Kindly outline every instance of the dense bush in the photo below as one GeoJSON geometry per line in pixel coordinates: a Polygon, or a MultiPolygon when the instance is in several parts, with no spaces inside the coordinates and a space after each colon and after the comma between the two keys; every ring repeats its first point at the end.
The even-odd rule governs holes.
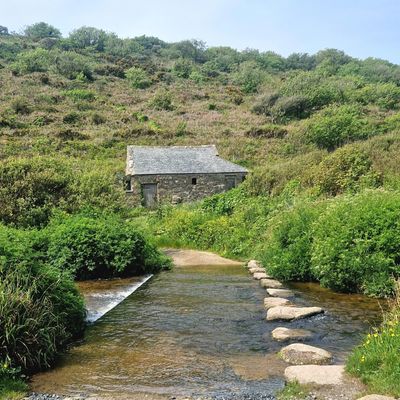
{"type": "Polygon", "coordinates": [[[52,57],[49,51],[41,48],[36,48],[38,49],[28,51],[28,52],[18,54],[16,61],[11,65],[12,71],[18,74],[23,74],[35,72],[44,72],[48,70],[50,66],[52,61],[52,57]]]}
{"type": "Polygon", "coordinates": [[[372,169],[372,162],[369,156],[364,152],[351,146],[347,146],[339,149],[322,160],[320,164],[315,167],[315,171],[312,176],[313,182],[317,187],[320,193],[324,193],[334,196],[342,193],[346,191],[355,192],[363,188],[379,186],[380,180],[380,176],[372,169]]]}
{"type": "Polygon", "coordinates": [[[257,91],[263,82],[265,78],[265,74],[259,67],[256,63],[249,61],[250,62],[245,62],[240,65],[237,72],[233,76],[234,83],[238,85],[244,93],[253,93],[257,91]]]}
{"type": "Polygon", "coordinates": [[[41,225],[47,222],[53,208],[67,201],[71,193],[69,189],[72,177],[71,172],[66,168],[64,163],[52,158],[36,157],[27,159],[8,159],[7,161],[0,163],[0,220],[9,224],[27,226],[34,226],[41,225]]]}
{"type": "Polygon", "coordinates": [[[314,226],[312,256],[313,271],[317,279],[325,286],[339,291],[354,292],[360,292],[375,296],[386,296],[393,293],[393,278],[400,277],[400,196],[398,192],[368,191],[352,197],[344,197],[335,201],[318,220],[314,226]]]}
{"type": "Polygon", "coordinates": [[[104,278],[135,275],[143,273],[156,272],[163,268],[169,267],[169,261],[157,251],[137,229],[135,226],[116,215],[94,215],[90,216],[80,215],[65,217],[60,217],[53,221],[46,230],[49,242],[47,256],[50,264],[63,271],[68,271],[78,279],[104,278]]]}
{"type": "Polygon", "coordinates": [[[326,204],[309,202],[307,203],[302,203],[289,210],[281,212],[275,217],[268,222],[267,234],[263,241],[259,246],[259,256],[264,265],[268,267],[268,272],[278,279],[285,281],[291,280],[306,281],[311,281],[316,279],[311,268],[311,248],[313,237],[313,232],[312,225],[314,222],[324,210],[326,204]]]}
{"type": "Polygon", "coordinates": [[[175,107],[172,100],[172,96],[170,92],[166,90],[160,90],[154,95],[152,99],[150,99],[149,105],[153,108],[157,110],[163,110],[170,111],[174,110],[175,107]]]}
{"type": "Polygon", "coordinates": [[[81,74],[90,81],[93,77],[93,70],[92,65],[88,62],[87,58],[83,56],[72,51],[60,51],[53,54],[54,58],[53,59],[52,70],[70,79],[75,79],[81,74]]]}
{"type": "Polygon", "coordinates": [[[333,105],[324,109],[310,118],[305,125],[306,132],[306,136],[310,142],[321,148],[331,150],[344,144],[357,140],[366,139],[376,133],[367,119],[358,107],[350,105],[337,106],[333,105]]]}
{"type": "Polygon", "coordinates": [[[40,233],[34,231],[26,232],[0,226],[0,361],[7,363],[10,368],[21,368],[26,371],[38,370],[49,366],[70,340],[75,339],[82,334],[85,315],[83,300],[79,294],[72,280],[71,276],[47,265],[42,251],[47,245],[47,239],[40,233]]]}
{"type": "Polygon", "coordinates": [[[150,86],[152,82],[149,76],[146,71],[141,68],[137,67],[131,67],[133,68],[128,69],[125,74],[130,83],[132,87],[139,89],[144,89],[150,86]]]}

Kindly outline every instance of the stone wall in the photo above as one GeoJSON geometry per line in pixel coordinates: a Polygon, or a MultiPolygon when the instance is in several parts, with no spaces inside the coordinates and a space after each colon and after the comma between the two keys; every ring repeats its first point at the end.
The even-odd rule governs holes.
{"type": "Polygon", "coordinates": [[[147,175],[128,177],[131,181],[131,190],[127,191],[128,200],[133,204],[140,204],[142,200],[141,184],[157,184],[157,199],[159,203],[175,203],[195,201],[214,194],[223,192],[228,189],[226,180],[226,176],[235,177],[236,182],[235,186],[241,183],[246,175],[246,173],[237,173],[221,174],[217,173],[215,174],[187,174],[165,175],[147,175]],[[196,184],[191,183],[194,178],[196,180],[196,184]]]}

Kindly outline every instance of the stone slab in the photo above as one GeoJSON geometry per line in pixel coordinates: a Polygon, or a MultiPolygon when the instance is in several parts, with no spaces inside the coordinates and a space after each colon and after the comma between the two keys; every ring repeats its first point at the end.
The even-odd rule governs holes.
{"type": "Polygon", "coordinates": [[[285,369],[284,375],[287,381],[291,382],[296,381],[301,384],[330,385],[339,385],[343,384],[345,376],[344,373],[344,365],[320,366],[322,365],[303,365],[299,366],[291,366],[285,369]]]}
{"type": "Polygon", "coordinates": [[[305,344],[301,343],[295,343],[287,346],[281,349],[280,354],[283,360],[291,364],[298,365],[308,365],[313,364],[320,365],[331,364],[333,357],[331,353],[323,349],[305,344]]]}
{"type": "Polygon", "coordinates": [[[312,332],[308,330],[302,329],[292,329],[284,327],[278,327],[272,331],[271,334],[273,338],[274,339],[278,341],[299,340],[304,340],[312,337],[312,332]]]}
{"type": "Polygon", "coordinates": [[[267,288],[267,292],[270,296],[275,297],[294,297],[294,293],[290,290],[286,289],[267,288]]]}
{"type": "Polygon", "coordinates": [[[322,308],[318,307],[299,307],[281,306],[270,308],[267,312],[267,321],[278,320],[294,320],[309,317],[314,315],[319,314],[324,312],[322,308]]]}
{"type": "Polygon", "coordinates": [[[275,288],[275,289],[284,287],[283,286],[282,283],[276,280],[273,279],[269,279],[271,278],[267,276],[266,278],[262,278],[260,281],[260,285],[265,288],[275,288]]]}
{"type": "Polygon", "coordinates": [[[290,305],[290,301],[288,299],[276,297],[268,297],[264,299],[264,306],[267,310],[273,307],[280,306],[290,305]]]}

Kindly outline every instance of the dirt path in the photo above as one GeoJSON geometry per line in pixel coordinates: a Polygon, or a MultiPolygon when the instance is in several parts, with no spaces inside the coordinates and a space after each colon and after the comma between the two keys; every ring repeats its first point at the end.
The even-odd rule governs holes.
{"type": "Polygon", "coordinates": [[[220,256],[210,252],[193,250],[181,249],[172,249],[168,248],[163,250],[164,253],[172,258],[175,266],[179,267],[188,266],[193,266],[216,265],[216,266],[223,265],[243,265],[243,262],[234,261],[220,256]]]}

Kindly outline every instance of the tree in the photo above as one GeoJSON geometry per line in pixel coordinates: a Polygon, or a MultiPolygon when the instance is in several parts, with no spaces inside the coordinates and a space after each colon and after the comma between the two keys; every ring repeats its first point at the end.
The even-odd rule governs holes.
{"type": "Polygon", "coordinates": [[[294,53],[290,55],[289,55],[286,60],[286,68],[289,69],[295,69],[304,70],[308,71],[314,69],[316,65],[316,59],[314,55],[310,56],[309,54],[305,53],[294,53]]]}
{"type": "Polygon", "coordinates": [[[9,32],[7,27],[3,26],[0,25],[0,36],[5,36],[9,35],[9,32]]]}
{"type": "Polygon", "coordinates": [[[27,26],[24,31],[25,36],[26,36],[35,40],[37,40],[45,38],[61,38],[61,32],[56,28],[55,27],[44,22],[40,22],[27,26]]]}
{"type": "Polygon", "coordinates": [[[107,39],[109,35],[103,30],[92,27],[84,26],[73,31],[69,35],[69,39],[73,48],[84,48],[91,47],[98,51],[104,51],[105,44],[107,39]]]}

